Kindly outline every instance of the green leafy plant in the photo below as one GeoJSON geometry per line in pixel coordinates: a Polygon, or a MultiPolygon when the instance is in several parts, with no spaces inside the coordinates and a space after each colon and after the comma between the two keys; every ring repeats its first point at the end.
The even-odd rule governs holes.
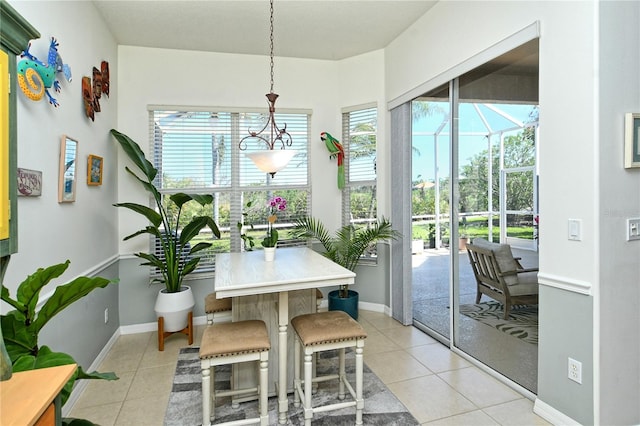
{"type": "MultiPolygon", "coordinates": [[[[292,234],[294,238],[317,239],[325,249],[323,255],[338,264],[350,270],[354,271],[361,257],[370,246],[377,242],[389,239],[397,239],[401,234],[393,229],[389,220],[382,217],[379,221],[368,227],[357,228],[352,225],[346,225],[337,230],[333,236],[328,231],[322,222],[315,218],[305,217],[296,221],[292,234]]],[[[339,297],[344,298],[348,297],[348,285],[341,285],[339,291],[339,297]]]]}
{"type": "MultiPolygon", "coordinates": [[[[70,261],[45,268],[39,268],[36,272],[29,276],[18,286],[16,299],[12,298],[8,289],[2,284],[1,291],[1,300],[15,308],[4,315],[0,315],[0,322],[4,343],[12,363],[13,372],[17,372],[77,363],[70,354],[52,351],[48,346],[39,346],[38,337],[41,330],[54,316],[76,301],[87,295],[96,288],[103,288],[113,282],[105,278],[97,277],[79,277],[66,284],[56,287],[52,296],[46,300],[40,309],[36,312],[40,292],[51,280],[60,276],[67,269],[70,261]]],[[[83,379],[98,379],[115,380],[119,378],[112,372],[106,373],[91,372],[87,373],[78,365],[77,370],[63,388],[61,392],[62,405],[67,401],[76,380],[83,379]]],[[[91,424],[90,422],[75,420],[71,424],[91,424]]]]}
{"type": "Polygon", "coordinates": [[[125,241],[139,235],[150,234],[155,237],[161,248],[161,257],[151,253],[135,253],[136,256],[147,261],[140,265],[156,267],[162,276],[153,281],[163,283],[168,293],[180,292],[184,278],[195,270],[200,260],[198,256],[192,255],[211,246],[210,242],[199,242],[192,246],[190,242],[198,235],[203,228],[209,227],[215,237],[220,238],[220,230],[211,216],[193,216],[180,232],[179,228],[181,215],[184,206],[192,200],[203,206],[213,203],[213,196],[209,194],[195,194],[177,193],[168,197],[176,208],[171,208],[163,204],[162,196],[153,183],[158,171],[146,158],[139,145],[125,134],[112,129],[111,133],[142,174],[142,178],[128,167],[124,167],[152,196],[156,205],[156,210],[143,205],[134,203],[118,203],[113,206],[126,208],[142,215],[149,220],[150,225],[124,238],[125,241]]]}

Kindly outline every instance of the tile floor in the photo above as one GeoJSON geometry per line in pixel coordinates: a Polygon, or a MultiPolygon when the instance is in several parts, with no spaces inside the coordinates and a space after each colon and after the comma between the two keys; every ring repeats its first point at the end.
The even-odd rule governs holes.
{"type": "MultiPolygon", "coordinates": [[[[443,345],[413,327],[406,327],[384,314],[361,310],[359,320],[368,333],[365,349],[365,362],[405,405],[422,425],[549,425],[546,421],[533,413],[533,402],[493,378],[450,351],[443,345]]],[[[186,336],[176,335],[166,339],[164,352],[157,351],[157,336],[155,332],[120,336],[98,371],[113,371],[121,378],[115,382],[90,381],[84,392],[78,399],[69,416],[88,419],[101,425],[151,426],[162,425],[179,349],[186,345],[186,336]]],[[[195,345],[200,341],[204,326],[196,326],[195,345]]]]}

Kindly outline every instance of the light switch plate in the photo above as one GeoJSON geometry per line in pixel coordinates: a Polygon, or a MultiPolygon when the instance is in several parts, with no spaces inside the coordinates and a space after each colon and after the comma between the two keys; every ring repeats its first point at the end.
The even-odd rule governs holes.
{"type": "Polygon", "coordinates": [[[627,241],[638,240],[640,240],[640,218],[631,218],[627,219],[627,241]]]}
{"type": "Polygon", "coordinates": [[[581,241],[581,220],[579,219],[568,219],[568,239],[574,241],[581,241]]]}

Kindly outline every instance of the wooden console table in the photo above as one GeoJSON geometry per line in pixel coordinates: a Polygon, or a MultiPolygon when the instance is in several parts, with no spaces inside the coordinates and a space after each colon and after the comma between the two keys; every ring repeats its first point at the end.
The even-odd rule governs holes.
{"type": "Polygon", "coordinates": [[[60,366],[19,372],[15,372],[9,380],[0,382],[0,426],[14,426],[34,425],[38,426],[59,425],[61,420],[61,405],[59,393],[76,370],[77,364],[71,364],[60,366]]]}

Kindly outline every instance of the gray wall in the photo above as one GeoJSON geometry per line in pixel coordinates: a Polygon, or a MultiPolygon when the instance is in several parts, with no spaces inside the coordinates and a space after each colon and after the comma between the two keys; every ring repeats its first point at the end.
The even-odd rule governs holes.
{"type": "Polygon", "coordinates": [[[584,425],[594,424],[593,411],[584,407],[591,407],[594,395],[593,322],[592,318],[593,306],[593,298],[585,295],[577,295],[571,292],[541,285],[539,297],[539,336],[545,336],[539,340],[538,361],[539,369],[538,380],[539,398],[544,401],[553,401],[553,407],[563,413],[571,413],[570,417],[584,425]],[[582,362],[582,385],[566,379],[568,371],[568,357],[582,362]]]}
{"type": "MultiPolygon", "coordinates": [[[[120,306],[118,298],[119,284],[112,283],[104,288],[99,288],[72,304],[53,318],[41,331],[39,341],[40,346],[45,345],[49,346],[52,351],[69,353],[86,372],[100,352],[119,327],[120,306]],[[104,309],[109,309],[109,319],[107,323],[104,322],[104,309]]],[[[90,276],[98,276],[117,281],[118,275],[118,264],[116,262],[90,276]]],[[[62,280],[59,284],[65,284],[73,279],[66,281],[62,280]]]]}
{"type": "Polygon", "coordinates": [[[640,217],[640,169],[622,169],[623,127],[623,115],[627,112],[640,112],[640,2],[612,2],[604,1],[599,4],[600,20],[600,57],[598,63],[600,70],[600,100],[599,111],[600,119],[599,170],[603,177],[599,186],[601,197],[599,205],[600,220],[599,247],[600,256],[599,289],[599,341],[596,347],[600,388],[599,397],[600,424],[619,425],[640,423],[640,308],[640,241],[627,242],[625,236],[625,220],[630,217],[640,217]]]}

